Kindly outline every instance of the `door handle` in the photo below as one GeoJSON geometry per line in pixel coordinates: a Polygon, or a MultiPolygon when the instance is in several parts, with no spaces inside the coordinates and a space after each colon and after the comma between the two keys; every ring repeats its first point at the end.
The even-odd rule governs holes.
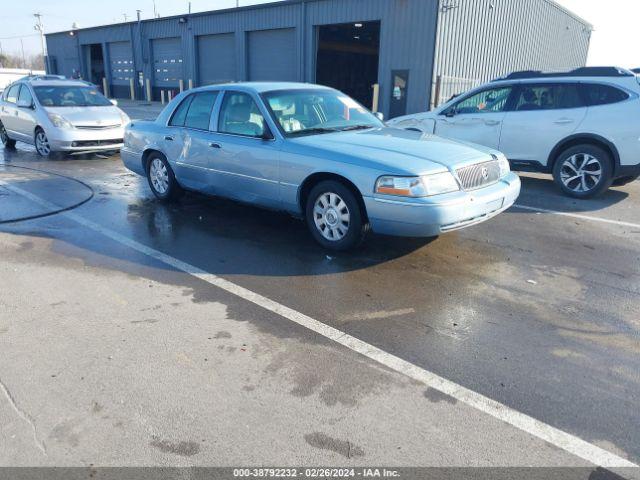
{"type": "Polygon", "coordinates": [[[485,123],[488,126],[496,126],[500,124],[501,123],[500,121],[492,120],[485,120],[484,124],[485,123]]]}
{"type": "Polygon", "coordinates": [[[174,141],[174,137],[170,136],[169,137],[168,135],[163,138],[167,141],[174,141]]]}
{"type": "Polygon", "coordinates": [[[222,148],[220,144],[215,142],[213,142],[209,144],[209,147],[216,149],[220,149],[222,148]]]}
{"type": "Polygon", "coordinates": [[[554,123],[559,125],[575,123],[573,119],[564,118],[566,119],[560,119],[554,122],[554,123]]]}

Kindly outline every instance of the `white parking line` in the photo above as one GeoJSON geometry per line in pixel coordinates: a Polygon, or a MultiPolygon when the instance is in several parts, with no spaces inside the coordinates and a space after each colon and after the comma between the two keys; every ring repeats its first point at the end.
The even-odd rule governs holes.
{"type": "MultiPolygon", "coordinates": [[[[107,237],[136,251],[190,275],[274,313],[310,330],[410,378],[452,397],[461,402],[547,442],[595,465],[607,468],[637,467],[639,466],[617,455],[520,412],[393,355],[337,329],[250,290],[138,242],[117,232],[89,220],[73,212],[64,212],[60,215],[107,237]]],[[[52,203],[14,186],[0,181],[6,188],[31,200],[47,208],[56,207],[52,203]]]]}
{"type": "Polygon", "coordinates": [[[513,207],[535,212],[575,218],[588,221],[592,221],[620,226],[640,229],[640,224],[607,219],[567,212],[558,211],[540,208],[521,205],[519,204],[514,204],[513,207]]]}

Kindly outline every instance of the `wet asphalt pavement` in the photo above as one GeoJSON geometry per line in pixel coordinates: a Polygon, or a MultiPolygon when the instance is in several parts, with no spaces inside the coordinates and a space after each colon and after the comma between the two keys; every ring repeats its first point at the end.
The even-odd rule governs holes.
{"type": "MultiPolygon", "coordinates": [[[[0,151],[0,179],[159,251],[256,292],[421,367],[634,462],[640,461],[640,224],[640,182],[612,190],[600,199],[578,202],[561,196],[546,176],[523,175],[523,191],[518,205],[624,222],[617,224],[515,208],[484,224],[432,240],[370,237],[360,251],[344,254],[327,253],[313,242],[302,223],[288,216],[190,193],[177,205],[166,206],[155,201],[145,181],[125,170],[118,158],[84,157],[42,161],[29,147],[19,144],[17,151],[0,151]]],[[[74,264],[58,271],[72,286],[76,268],[98,269],[108,283],[113,275],[124,273],[129,278],[145,278],[163,285],[165,296],[187,297],[192,309],[222,301],[229,317],[240,318],[277,345],[308,336],[301,329],[204,284],[184,278],[167,266],[119,246],[0,186],[0,222],[28,216],[31,220],[0,224],[0,238],[19,238],[22,250],[35,248],[33,263],[74,264]]],[[[324,390],[304,351],[274,359],[270,364],[292,382],[299,402],[319,394],[329,404],[355,408],[363,395],[377,395],[380,386],[358,382],[351,358],[326,369],[333,388],[324,390]]],[[[127,300],[133,321],[155,323],[153,313],[140,313],[149,287],[127,300]]],[[[65,418],[51,425],[50,443],[65,437],[71,452],[75,445],[65,418]]],[[[70,315],[82,322],[92,319],[95,300],[78,295],[76,312],[70,315]]],[[[458,415],[458,438],[464,451],[467,434],[470,443],[479,430],[465,432],[466,417],[458,415]]],[[[13,331],[12,317],[0,312],[0,343],[13,331]]],[[[423,396],[442,407],[455,405],[455,401],[428,390],[423,396]]],[[[36,291],[20,299],[25,319],[41,318],[29,310],[36,291]]],[[[30,349],[37,355],[37,342],[24,338],[11,337],[22,346],[11,355],[30,349]]],[[[0,380],[11,376],[10,358],[4,358],[0,380]]],[[[267,368],[264,378],[251,380],[245,388],[269,381],[267,368]]],[[[318,341],[327,355],[334,355],[324,339],[318,341]]],[[[398,420],[389,420],[383,431],[392,432],[398,420]]],[[[178,448],[158,440],[164,453],[178,448]]],[[[67,369],[83,359],[82,355],[65,363],[67,369]]],[[[20,266],[32,257],[20,257],[12,262],[20,266]]],[[[306,444],[327,442],[309,437],[306,444]]],[[[526,456],[509,464],[526,464],[526,456]]],[[[171,329],[174,340],[182,330],[171,329]]],[[[432,418],[427,414],[415,423],[432,418]]]]}

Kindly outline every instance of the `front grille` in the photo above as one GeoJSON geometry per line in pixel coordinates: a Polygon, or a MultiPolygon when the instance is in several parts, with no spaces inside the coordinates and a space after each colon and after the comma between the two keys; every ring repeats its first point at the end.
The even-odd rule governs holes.
{"type": "Polygon", "coordinates": [[[79,129],[90,130],[103,130],[108,129],[117,128],[121,126],[120,124],[115,124],[111,125],[76,125],[75,127],[79,129]]]}
{"type": "Polygon", "coordinates": [[[71,143],[72,147],[96,147],[123,144],[123,138],[117,139],[99,140],[79,141],[75,141],[71,143]]]}
{"type": "Polygon", "coordinates": [[[467,191],[474,190],[497,183],[500,178],[500,166],[498,160],[494,160],[486,162],[480,163],[465,167],[455,170],[461,183],[463,189],[467,191]]]}

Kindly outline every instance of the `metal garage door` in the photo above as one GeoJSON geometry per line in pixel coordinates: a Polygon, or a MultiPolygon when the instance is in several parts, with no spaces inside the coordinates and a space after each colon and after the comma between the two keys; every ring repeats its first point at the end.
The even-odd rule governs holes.
{"type": "Polygon", "coordinates": [[[201,36],[198,37],[198,56],[199,84],[203,85],[221,83],[233,81],[237,80],[236,63],[235,35],[232,33],[201,36]]]}
{"type": "Polygon", "coordinates": [[[109,64],[111,83],[111,96],[121,98],[129,96],[130,83],[130,79],[134,78],[134,69],[132,50],[130,42],[115,42],[108,44],[109,64]]]}
{"type": "Polygon", "coordinates": [[[296,56],[296,40],[295,29],[280,29],[248,32],[249,63],[249,79],[255,81],[294,81],[298,79],[296,56]]]}
{"type": "Polygon", "coordinates": [[[178,87],[179,80],[183,78],[183,61],[181,45],[181,39],[177,37],[176,38],[156,39],[152,40],[153,64],[153,79],[154,87],[178,87]]]}

